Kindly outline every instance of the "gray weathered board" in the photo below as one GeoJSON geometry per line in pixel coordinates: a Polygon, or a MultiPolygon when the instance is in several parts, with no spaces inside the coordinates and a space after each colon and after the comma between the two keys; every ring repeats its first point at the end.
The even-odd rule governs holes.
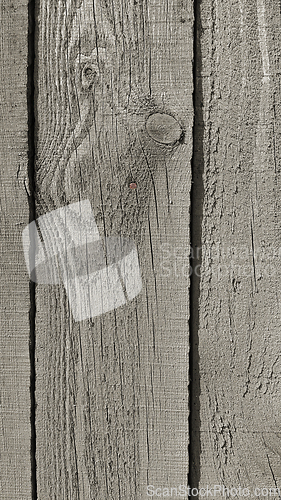
{"type": "MultiPolygon", "coordinates": [[[[197,305],[199,312],[198,338],[194,345],[194,356],[199,364],[199,387],[192,389],[200,397],[194,398],[194,419],[193,468],[193,482],[202,487],[215,484],[227,487],[247,487],[254,496],[254,488],[281,488],[281,395],[280,391],[281,357],[280,264],[281,235],[280,158],[281,108],[280,78],[281,74],[281,27],[280,4],[277,0],[229,1],[202,0],[197,6],[196,128],[195,163],[203,176],[203,184],[197,183],[198,195],[204,189],[204,201],[197,214],[198,223],[202,222],[202,237],[196,234],[202,261],[200,292],[197,305]]],[[[259,496],[266,496],[266,489],[259,496]]]]}
{"type": "MultiPolygon", "coordinates": [[[[229,488],[281,488],[280,397],[280,246],[280,89],[280,6],[277,0],[200,1],[195,4],[195,44],[193,48],[193,1],[120,0],[95,2],[42,0],[37,4],[36,63],[36,211],[38,217],[63,206],[89,199],[101,238],[119,235],[132,239],[137,244],[143,287],[141,293],[129,303],[92,319],[74,322],[64,285],[36,284],[36,450],[38,499],[148,499],[146,486],[177,488],[181,484],[213,489],[215,484],[229,488]],[[173,145],[156,141],[149,135],[148,116],[159,113],[174,117],[184,132],[173,145]],[[191,421],[188,408],[189,334],[192,342],[191,421]],[[189,253],[190,235],[193,246],[190,333],[189,328],[189,253]],[[193,57],[195,57],[195,124],[193,129],[193,57]],[[193,164],[191,199],[191,236],[189,231],[192,148],[193,164]]],[[[24,1],[9,5],[1,0],[0,94],[1,98],[1,244],[1,400],[0,500],[28,500],[36,496],[32,479],[29,340],[33,314],[28,277],[22,250],[21,234],[30,217],[28,202],[27,20],[29,11],[24,1]]],[[[57,236],[56,227],[49,226],[50,241],[57,236]]],[[[166,128],[166,138],[175,132],[166,128]]]]}
{"type": "Polygon", "coordinates": [[[29,280],[23,257],[21,238],[22,230],[29,222],[29,206],[25,183],[28,187],[27,169],[28,161],[28,117],[26,100],[27,84],[27,43],[28,21],[27,2],[18,0],[15,6],[7,2],[0,2],[0,107],[1,111],[0,118],[0,496],[1,500],[31,500],[31,462],[30,458],[31,438],[30,415],[30,389],[29,337],[30,333],[29,313],[30,307],[29,280]]]}
{"type": "MultiPolygon", "coordinates": [[[[189,228],[193,111],[192,95],[193,87],[192,59],[193,55],[193,2],[150,0],[146,2],[129,0],[68,2],[41,0],[36,13],[37,63],[36,71],[37,109],[36,207],[38,216],[81,200],[89,200],[101,237],[121,235],[132,239],[137,246],[143,286],[140,294],[125,305],[94,318],[74,322],[63,285],[36,285],[36,448],[38,499],[119,499],[147,498],[147,485],[158,487],[186,484],[188,471],[189,242],[189,228]],[[150,115],[159,113],[174,116],[175,134],[173,127],[161,138],[161,130],[150,130],[146,123],[150,115]],[[138,186],[133,190],[129,186],[132,182],[138,186]]],[[[56,238],[58,228],[50,223],[49,238],[56,238]]]]}

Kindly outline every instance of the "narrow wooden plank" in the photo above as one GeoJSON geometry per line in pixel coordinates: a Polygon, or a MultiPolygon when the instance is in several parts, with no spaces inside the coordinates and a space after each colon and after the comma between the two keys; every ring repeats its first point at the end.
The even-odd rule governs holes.
{"type": "MultiPolygon", "coordinates": [[[[197,88],[203,102],[202,115],[198,99],[197,115],[198,139],[201,119],[202,142],[197,142],[196,165],[198,169],[204,161],[204,193],[202,240],[202,261],[199,305],[200,437],[200,472],[199,487],[218,485],[229,488],[249,488],[249,495],[255,496],[255,488],[267,488],[268,492],[257,490],[256,494],[259,498],[269,495],[269,488],[281,488],[280,433],[280,326],[280,244],[281,240],[280,195],[280,134],[281,130],[280,85],[280,2],[263,0],[226,2],[202,0],[197,19],[200,42],[197,48],[197,88]]],[[[223,492],[218,489],[216,497],[223,497],[223,492]]]]}
{"type": "MultiPolygon", "coordinates": [[[[42,0],[37,12],[38,36],[37,94],[38,132],[36,173],[38,223],[46,246],[58,240],[58,226],[48,213],[59,208],[88,200],[102,241],[107,237],[120,235],[133,241],[137,248],[142,284],[141,292],[126,304],[95,317],[74,322],[64,285],[37,284],[36,305],[36,370],[38,498],[92,499],[147,498],[147,488],[177,488],[188,481],[188,408],[189,226],[193,112],[192,107],[192,34],[193,22],[192,3],[170,0],[164,3],[154,0],[146,2],[129,0],[69,2],[42,0]]],[[[76,309],[79,316],[85,304],[83,300],[76,309]]]]}
{"type": "Polygon", "coordinates": [[[31,469],[30,450],[31,446],[30,409],[29,316],[30,303],[29,292],[29,282],[22,249],[22,230],[29,222],[29,208],[27,194],[24,183],[28,186],[27,172],[28,158],[27,72],[28,56],[28,6],[26,1],[20,1],[15,5],[0,1],[0,22],[1,26],[0,45],[0,187],[0,215],[1,219],[0,242],[0,281],[0,410],[1,420],[0,443],[0,495],[2,500],[29,500],[31,496],[31,469]]]}

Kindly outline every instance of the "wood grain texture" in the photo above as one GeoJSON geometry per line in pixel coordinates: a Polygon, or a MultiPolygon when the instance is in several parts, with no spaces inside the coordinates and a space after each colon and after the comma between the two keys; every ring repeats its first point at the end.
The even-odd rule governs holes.
{"type": "Polygon", "coordinates": [[[229,488],[248,487],[252,494],[255,487],[281,488],[280,403],[280,369],[281,326],[280,305],[280,245],[281,241],[280,210],[280,134],[281,130],[280,85],[280,2],[266,0],[229,2],[201,0],[197,18],[200,43],[197,47],[198,60],[197,85],[198,90],[197,113],[199,131],[201,114],[201,132],[202,148],[198,137],[196,163],[198,169],[204,161],[204,200],[202,226],[202,259],[199,314],[200,424],[200,486],[219,484],[229,488]]]}
{"type": "Polygon", "coordinates": [[[0,22],[1,26],[0,45],[0,214],[1,221],[0,226],[0,361],[0,414],[1,418],[0,445],[0,495],[2,500],[31,500],[31,480],[30,449],[31,445],[30,408],[29,316],[30,303],[29,292],[29,281],[23,256],[21,234],[24,227],[29,221],[29,209],[27,193],[25,187],[28,183],[27,167],[28,163],[28,134],[27,91],[28,37],[28,11],[27,2],[21,0],[15,5],[0,1],[0,22]]]}
{"type": "MultiPolygon", "coordinates": [[[[41,215],[70,203],[89,199],[101,237],[120,235],[133,239],[137,245],[143,284],[142,292],[134,300],[115,310],[89,320],[74,323],[63,286],[38,285],[36,297],[36,379],[36,411],[38,499],[147,499],[146,486],[176,487],[187,482],[188,464],[188,392],[189,244],[189,219],[193,117],[192,98],[193,9],[190,1],[172,0],[165,2],[134,0],[94,1],[59,1],[41,0],[37,13],[37,133],[36,192],[37,214],[41,215]],[[172,115],[184,133],[171,144],[156,143],[146,129],[146,121],[153,112],[172,115]],[[129,189],[132,183],[137,185],[137,189],[129,189]]],[[[178,134],[166,130],[166,137],[174,137],[178,134]]],[[[57,228],[49,227],[51,239],[57,228]]]]}

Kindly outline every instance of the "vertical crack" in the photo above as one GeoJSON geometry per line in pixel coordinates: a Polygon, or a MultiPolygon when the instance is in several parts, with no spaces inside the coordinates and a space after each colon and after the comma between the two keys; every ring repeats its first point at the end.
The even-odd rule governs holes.
{"type": "MultiPolygon", "coordinates": [[[[35,0],[29,0],[28,7],[28,58],[27,81],[27,96],[28,118],[28,168],[29,190],[30,194],[28,199],[29,203],[29,222],[36,220],[35,193],[35,106],[34,99],[35,95],[34,76],[35,44],[35,0]]],[[[30,414],[31,432],[31,445],[30,449],[31,461],[31,476],[32,500],[37,500],[36,454],[36,431],[35,418],[36,414],[35,383],[36,378],[35,369],[35,317],[36,313],[35,294],[35,283],[30,281],[29,287],[30,297],[30,308],[29,315],[30,331],[29,346],[30,368],[30,394],[31,410],[30,414]]]]}
{"type": "Polygon", "coordinates": [[[190,269],[192,270],[190,278],[190,314],[189,329],[190,333],[189,388],[190,413],[189,418],[189,465],[188,484],[191,489],[199,487],[200,475],[200,455],[201,451],[200,438],[200,407],[199,348],[199,310],[200,288],[200,279],[202,259],[202,225],[204,192],[203,177],[204,165],[203,142],[204,133],[203,118],[202,62],[201,45],[201,35],[202,29],[200,12],[201,0],[194,0],[194,47],[193,80],[194,84],[193,101],[194,116],[193,135],[192,178],[190,226],[191,249],[190,258],[190,269]]]}

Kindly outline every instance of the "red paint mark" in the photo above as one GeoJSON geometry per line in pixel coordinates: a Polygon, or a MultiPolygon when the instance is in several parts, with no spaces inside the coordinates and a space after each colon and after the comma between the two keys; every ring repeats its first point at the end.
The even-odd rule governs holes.
{"type": "Polygon", "coordinates": [[[129,186],[130,188],[131,189],[136,189],[137,188],[137,184],[133,182],[132,183],[131,182],[129,186]]]}

